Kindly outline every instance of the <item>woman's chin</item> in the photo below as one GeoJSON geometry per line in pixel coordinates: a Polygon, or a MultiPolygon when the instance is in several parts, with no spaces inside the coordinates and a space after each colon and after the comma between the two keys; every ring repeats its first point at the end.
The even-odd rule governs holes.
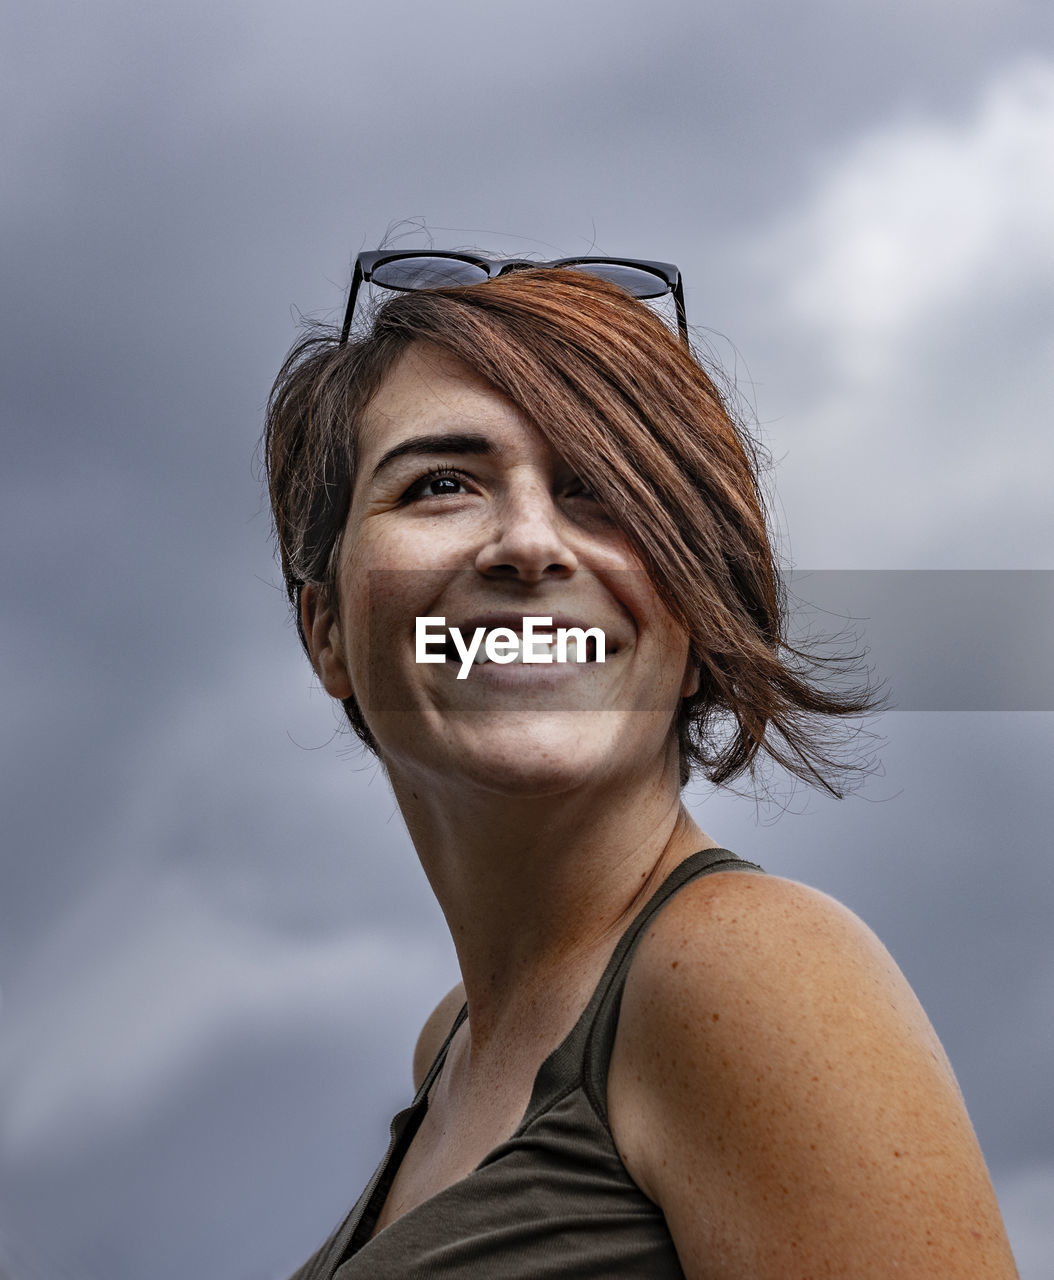
{"type": "Polygon", "coordinates": [[[592,786],[604,786],[618,770],[619,759],[625,753],[624,736],[628,731],[623,717],[609,712],[566,712],[541,714],[536,711],[517,715],[468,719],[464,725],[447,723],[427,751],[421,735],[404,761],[398,752],[386,753],[389,769],[427,776],[429,788],[442,790],[464,788],[512,797],[553,796],[592,786]]]}

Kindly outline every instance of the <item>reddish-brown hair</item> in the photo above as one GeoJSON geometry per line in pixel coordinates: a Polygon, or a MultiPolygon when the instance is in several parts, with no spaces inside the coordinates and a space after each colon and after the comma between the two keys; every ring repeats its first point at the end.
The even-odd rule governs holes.
{"type": "MultiPolygon", "coordinates": [[[[755,767],[762,752],[799,777],[841,795],[837,782],[853,769],[837,755],[829,717],[860,715],[878,705],[867,688],[826,690],[817,678],[826,662],[845,674],[844,658],[823,659],[788,644],[785,595],[774,559],[759,476],[761,451],[729,411],[706,370],[647,307],[599,278],[563,269],[527,269],[472,286],[393,294],[379,309],[367,335],[340,346],[334,330],[313,330],[294,347],[276,379],[268,407],[264,446],[277,541],[289,597],[299,621],[299,591],[310,582],[335,599],[337,559],[356,469],[358,431],[363,411],[408,345],[426,340],[459,358],[512,402],[593,490],[635,549],[669,611],[688,632],[701,677],[699,692],[682,702],[678,725],[683,782],[696,765],[717,785],[755,767]]],[[[357,704],[345,703],[352,727],[371,749],[376,747],[357,704]]]]}

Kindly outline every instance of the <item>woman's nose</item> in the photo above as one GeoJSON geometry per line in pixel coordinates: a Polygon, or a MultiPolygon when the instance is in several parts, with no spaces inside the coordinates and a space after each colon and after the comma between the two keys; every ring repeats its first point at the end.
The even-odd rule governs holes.
{"type": "Polygon", "coordinates": [[[487,575],[506,576],[529,582],[537,582],[547,577],[565,577],[575,572],[580,562],[566,539],[571,526],[559,509],[547,486],[531,482],[507,494],[495,508],[495,523],[490,536],[476,557],[476,569],[487,575]]]}

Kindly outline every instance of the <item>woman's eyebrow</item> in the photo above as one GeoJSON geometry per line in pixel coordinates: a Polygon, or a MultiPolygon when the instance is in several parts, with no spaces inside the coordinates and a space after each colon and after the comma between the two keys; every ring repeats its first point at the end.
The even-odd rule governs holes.
{"type": "Polygon", "coordinates": [[[398,458],[407,455],[465,454],[476,455],[485,455],[492,452],[492,445],[487,437],[477,434],[436,433],[411,437],[392,447],[383,454],[373,470],[371,479],[375,479],[384,468],[398,458]]]}

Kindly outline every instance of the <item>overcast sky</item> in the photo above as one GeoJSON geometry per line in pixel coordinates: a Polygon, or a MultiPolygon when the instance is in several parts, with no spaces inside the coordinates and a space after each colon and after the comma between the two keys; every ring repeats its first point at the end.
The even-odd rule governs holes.
{"type": "Polygon", "coordinates": [[[338,316],[354,258],[400,220],[425,219],[436,244],[551,256],[593,251],[679,262],[690,320],[736,384],[776,462],[772,483],[786,567],[836,573],[795,580],[804,598],[872,621],[873,656],[899,707],[876,722],[882,768],[856,797],[832,803],[772,778],[770,803],[691,790],[695,816],[725,846],[841,897],[878,931],[919,992],[950,1054],[985,1149],[1025,1280],[1047,1280],[1054,1251],[1054,951],[1050,781],[1054,728],[1050,679],[1054,554],[1054,10],[1046,0],[831,0],[468,2],[81,4],[43,1],[10,17],[0,42],[3,520],[4,840],[0,872],[0,1271],[22,1280],[283,1280],[355,1200],[408,1093],[410,1050],[424,1015],[456,978],[453,956],[382,775],[355,748],[311,676],[287,619],[254,454],[269,384],[296,331],[297,315],[338,316]]]}

